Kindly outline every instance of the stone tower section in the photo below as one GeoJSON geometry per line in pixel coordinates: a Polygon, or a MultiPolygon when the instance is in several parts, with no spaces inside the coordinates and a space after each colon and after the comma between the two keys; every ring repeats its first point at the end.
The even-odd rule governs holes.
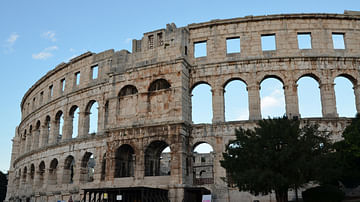
{"type": "Polygon", "coordinates": [[[360,15],[356,12],[345,12],[345,14],[297,14],[248,17],[204,22],[178,28],[172,23],[161,29],[145,33],[141,39],[132,41],[132,52],[108,50],[100,53],[87,52],[65,63],[61,63],[37,81],[25,94],[21,103],[21,121],[15,131],[6,201],[52,201],[65,200],[82,201],[103,200],[114,201],[120,197],[125,201],[144,201],[148,199],[176,202],[187,201],[201,201],[202,194],[211,194],[213,201],[268,201],[270,196],[256,197],[226,185],[226,172],[219,164],[228,141],[235,138],[235,128],[241,127],[252,128],[261,117],[260,83],[267,78],[277,78],[284,86],[286,115],[301,118],[298,104],[297,81],[304,76],[310,76],[318,82],[321,98],[322,116],[301,120],[316,122],[323,128],[333,132],[335,139],[339,139],[341,133],[351,119],[338,116],[334,86],[334,79],[339,76],[349,79],[353,85],[356,108],[356,112],[360,112],[359,70],[360,66],[360,15]],[[249,113],[248,121],[225,121],[224,87],[232,80],[244,81],[248,93],[249,113]],[[212,94],[212,124],[194,124],[192,120],[192,90],[199,84],[209,84],[212,94]],[[195,153],[194,148],[202,143],[209,143],[214,150],[208,154],[195,153]],[[298,41],[299,34],[311,38],[311,48],[300,48],[298,41]],[[227,43],[230,39],[239,41],[238,51],[227,52],[227,43]],[[269,50],[265,50],[262,43],[263,36],[273,38],[274,46],[269,50]],[[202,53],[196,53],[198,46],[206,47],[202,53]],[[334,43],[334,37],[340,38],[340,45],[334,43]]]}

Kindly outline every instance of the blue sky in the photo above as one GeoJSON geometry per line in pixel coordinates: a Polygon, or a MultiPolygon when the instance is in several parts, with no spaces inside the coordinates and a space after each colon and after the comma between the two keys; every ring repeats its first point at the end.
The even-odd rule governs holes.
{"type": "MultiPolygon", "coordinates": [[[[66,62],[71,58],[87,51],[100,52],[109,49],[119,50],[124,49],[131,51],[131,39],[141,39],[143,33],[165,27],[167,23],[173,22],[179,27],[192,23],[208,21],[214,19],[221,19],[257,15],[288,13],[341,13],[345,10],[360,10],[360,2],[356,0],[331,1],[326,0],[311,1],[307,0],[299,1],[279,1],[275,0],[271,1],[258,0],[248,1],[214,1],[210,0],[204,1],[190,1],[186,0],[178,1],[81,1],[73,1],[66,0],[60,1],[42,1],[34,0],[30,1],[2,0],[0,4],[0,59],[1,75],[0,84],[2,99],[0,99],[0,153],[2,153],[0,160],[0,171],[8,171],[11,152],[11,140],[14,135],[15,127],[20,123],[20,104],[22,97],[31,86],[47,72],[62,62],[66,62]]],[[[243,103],[242,107],[237,108],[238,113],[228,119],[235,119],[244,116],[244,110],[247,103],[243,103]]],[[[273,100],[272,91],[262,95],[277,107],[279,100],[273,100]]],[[[282,90],[281,85],[275,93],[282,90]]],[[[281,96],[276,97],[281,100],[281,96]]]]}

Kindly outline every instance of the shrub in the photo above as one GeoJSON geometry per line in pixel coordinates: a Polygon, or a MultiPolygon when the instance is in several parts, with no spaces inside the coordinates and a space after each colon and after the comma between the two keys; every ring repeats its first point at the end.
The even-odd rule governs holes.
{"type": "Polygon", "coordinates": [[[340,202],[344,199],[345,195],[346,194],[335,186],[329,185],[325,185],[323,186],[319,186],[308,189],[302,192],[303,201],[306,202],[340,202]]]}

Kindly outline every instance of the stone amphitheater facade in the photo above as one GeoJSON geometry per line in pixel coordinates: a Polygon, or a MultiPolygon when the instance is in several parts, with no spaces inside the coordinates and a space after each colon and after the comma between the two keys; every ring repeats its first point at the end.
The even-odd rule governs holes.
{"type": "Polygon", "coordinates": [[[272,196],[256,197],[228,186],[224,181],[227,172],[219,164],[228,141],[234,138],[234,130],[238,127],[252,128],[261,117],[259,88],[262,81],[267,78],[275,78],[281,81],[284,87],[286,115],[300,117],[296,82],[305,75],[314,78],[319,84],[321,99],[322,117],[304,119],[320,124],[324,130],[332,131],[336,140],[351,119],[338,116],[334,88],[334,79],[339,76],[345,77],[352,81],[357,112],[360,112],[360,16],[358,12],[344,12],[344,14],[301,14],[254,16],[198,23],[178,28],[173,24],[168,24],[166,28],[145,33],[142,39],[133,41],[132,52],[108,50],[100,53],[87,52],[65,63],[61,63],[35,83],[25,94],[21,103],[22,118],[16,130],[13,142],[9,182],[6,201],[54,201],[63,200],[86,201],[115,200],[115,195],[121,195],[125,201],[137,201],[141,197],[158,201],[197,201],[200,195],[211,193],[213,201],[270,201],[272,196]],[[249,120],[225,122],[224,87],[231,80],[242,80],[247,86],[249,109],[249,120]],[[202,82],[211,86],[213,116],[211,124],[193,124],[192,119],[192,89],[202,82]],[[205,142],[213,147],[210,179],[199,182],[194,169],[199,167],[194,160],[194,146],[205,142]],[[166,146],[170,146],[168,171],[161,172],[160,153],[166,146]],[[263,51],[261,41],[262,36],[273,36],[276,44],[276,50],[263,51]],[[306,34],[311,37],[311,49],[299,49],[297,40],[298,34],[306,34]],[[226,40],[240,38],[240,53],[227,53],[226,40]],[[199,43],[206,44],[206,54],[202,57],[194,57],[195,46],[199,43]],[[333,46],[333,34],[342,37],[345,46],[337,49],[333,46]],[[73,120],[78,109],[78,136],[73,138],[73,120]],[[96,132],[89,131],[91,116],[98,116],[96,132]],[[97,104],[98,113],[94,115],[89,112],[97,104]],[[61,118],[64,124],[60,130],[61,118]]]}

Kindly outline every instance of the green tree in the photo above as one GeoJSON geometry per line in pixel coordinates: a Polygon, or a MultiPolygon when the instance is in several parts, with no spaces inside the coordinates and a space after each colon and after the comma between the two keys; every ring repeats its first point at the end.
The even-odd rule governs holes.
{"type": "Polygon", "coordinates": [[[319,180],[329,173],[324,166],[329,152],[332,146],[329,140],[329,134],[319,131],[317,125],[313,125],[307,124],[300,129],[300,120],[291,120],[286,117],[272,119],[260,120],[257,127],[253,130],[239,128],[236,132],[236,139],[229,142],[226,147],[226,151],[223,155],[224,159],[220,163],[227,171],[228,175],[240,191],[248,191],[254,195],[265,194],[275,191],[276,199],[279,202],[288,202],[288,188],[296,189],[310,181],[314,181],[319,180]]]}
{"type": "Polygon", "coordinates": [[[355,118],[352,120],[351,124],[346,127],[342,135],[343,140],[336,143],[335,144],[338,165],[341,166],[342,174],[340,179],[346,187],[355,187],[360,185],[360,116],[358,113],[355,118]]]}
{"type": "Polygon", "coordinates": [[[8,182],[7,177],[4,173],[0,171],[0,201],[1,201],[5,200],[7,188],[7,184],[8,182]]]}

